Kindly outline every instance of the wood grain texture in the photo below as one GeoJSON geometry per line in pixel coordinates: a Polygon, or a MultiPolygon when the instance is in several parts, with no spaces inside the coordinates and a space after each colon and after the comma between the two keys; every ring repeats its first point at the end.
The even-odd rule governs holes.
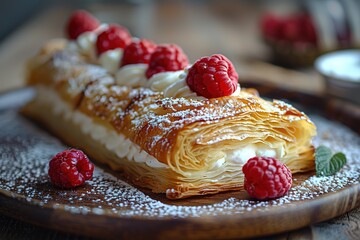
{"type": "Polygon", "coordinates": [[[90,240],[95,238],[81,236],[74,234],[64,232],[60,232],[52,230],[48,228],[42,227],[32,224],[27,223],[14,218],[9,217],[1,214],[0,217],[0,239],[5,240],[21,240],[25,239],[30,240],[49,239],[54,240],[90,240]]]}
{"type": "Polygon", "coordinates": [[[314,239],[345,239],[350,240],[355,239],[359,239],[360,233],[360,209],[358,208],[352,211],[345,214],[339,217],[323,223],[319,223],[312,226],[312,232],[314,239]]]}
{"type": "MultiPolygon", "coordinates": [[[[354,209],[348,213],[329,221],[322,223],[314,224],[304,228],[297,230],[279,234],[256,238],[256,240],[298,240],[307,239],[328,240],[335,239],[354,240],[358,240],[360,233],[360,209],[354,209]]],[[[100,239],[98,238],[82,236],[75,234],[52,230],[48,228],[42,227],[0,214],[0,239],[7,240],[20,240],[24,239],[33,240],[43,239],[60,240],[85,240],[100,239]]]]}
{"type": "MultiPolygon", "coordinates": [[[[223,217],[193,219],[151,220],[132,218],[131,219],[102,215],[89,214],[85,216],[64,211],[45,208],[35,207],[23,200],[16,200],[0,194],[0,211],[10,216],[31,222],[57,230],[65,230],[69,232],[102,238],[113,239],[143,239],[150,235],[157,239],[227,239],[243,237],[252,237],[260,235],[268,235],[284,231],[295,229],[306,226],[312,223],[327,220],[348,211],[357,205],[348,203],[358,203],[360,199],[359,191],[360,189],[359,185],[334,193],[328,194],[317,199],[296,204],[290,208],[271,208],[267,211],[248,214],[238,215],[223,217]],[[142,232],[138,229],[141,225],[142,232]]],[[[357,234],[354,231],[350,234],[357,234]]]]}
{"type": "MultiPolygon", "coordinates": [[[[294,231],[285,233],[256,238],[256,240],[293,240],[310,239],[327,240],[334,239],[357,240],[360,235],[360,226],[358,217],[360,212],[358,209],[352,211],[325,223],[314,224],[310,226],[294,231]],[[354,217],[358,219],[349,224],[348,219],[354,217]],[[349,229],[355,230],[350,234],[348,234],[349,229]]],[[[60,240],[89,240],[98,239],[100,238],[87,237],[69,233],[56,231],[25,222],[0,214],[0,238],[4,240],[20,240],[24,239],[33,240],[43,239],[60,240]]]]}

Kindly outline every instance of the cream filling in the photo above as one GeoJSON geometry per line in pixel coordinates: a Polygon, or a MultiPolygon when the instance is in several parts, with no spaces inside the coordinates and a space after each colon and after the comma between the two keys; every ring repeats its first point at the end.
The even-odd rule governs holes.
{"type": "Polygon", "coordinates": [[[184,71],[182,70],[179,71],[163,72],[162,72],[154,74],[148,81],[148,87],[152,90],[158,92],[163,92],[167,87],[175,82],[179,81],[182,78],[186,76],[184,71]]]}
{"type": "Polygon", "coordinates": [[[106,51],[102,53],[99,57],[99,61],[100,65],[104,67],[107,71],[114,74],[119,68],[121,59],[122,59],[123,53],[123,49],[117,48],[115,49],[106,51]]]}
{"type": "Polygon", "coordinates": [[[256,157],[271,157],[279,159],[280,158],[284,156],[285,154],[283,147],[280,149],[268,148],[270,147],[263,146],[256,144],[251,144],[244,147],[238,149],[234,151],[228,151],[224,153],[224,157],[223,157],[219,159],[213,164],[212,168],[218,168],[220,167],[226,162],[238,165],[241,167],[251,158],[256,157]]]}
{"type": "Polygon", "coordinates": [[[116,83],[121,86],[140,87],[146,87],[148,83],[148,81],[146,78],[145,73],[148,67],[148,64],[130,64],[122,67],[117,71],[115,75],[116,83]]]}
{"type": "Polygon", "coordinates": [[[226,154],[228,162],[229,161],[238,164],[244,165],[249,159],[257,156],[258,157],[267,157],[280,158],[284,156],[284,149],[274,149],[267,147],[263,145],[253,144],[251,144],[239,149],[232,152],[227,152],[226,154]]]}
{"type": "Polygon", "coordinates": [[[91,59],[95,59],[96,57],[96,52],[95,43],[97,39],[97,34],[94,32],[85,32],[78,36],[78,37],[76,40],[77,45],[80,52],[84,53],[91,57],[91,59]]]}

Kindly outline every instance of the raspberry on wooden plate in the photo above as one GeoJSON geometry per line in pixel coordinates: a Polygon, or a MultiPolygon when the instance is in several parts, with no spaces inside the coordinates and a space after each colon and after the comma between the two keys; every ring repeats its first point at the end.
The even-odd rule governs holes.
{"type": "Polygon", "coordinates": [[[283,196],[287,193],[290,188],[292,184],[292,175],[290,170],[281,162],[274,158],[268,157],[254,157],[249,159],[243,167],[242,170],[245,176],[244,181],[244,187],[245,189],[251,197],[261,200],[264,200],[278,198],[283,196]]]}
{"type": "Polygon", "coordinates": [[[220,54],[216,54],[209,57],[204,57],[196,61],[192,67],[190,68],[187,76],[186,81],[190,89],[195,92],[199,95],[208,98],[214,98],[226,96],[230,95],[235,92],[238,86],[238,75],[231,61],[224,56],[220,54]]]}
{"type": "Polygon", "coordinates": [[[104,52],[108,50],[112,50],[118,48],[124,49],[127,45],[131,43],[131,36],[127,29],[119,25],[112,24],[105,30],[98,35],[96,43],[97,53],[99,55],[104,52]]]}
{"type": "Polygon", "coordinates": [[[74,40],[75,39],[81,34],[85,32],[92,31],[96,29],[100,26],[100,22],[88,12],[83,10],[78,10],[73,13],[70,17],[67,23],[66,28],[66,33],[69,38],[70,39],[74,40]]]}
{"type": "Polygon", "coordinates": [[[87,180],[91,179],[93,174],[94,169],[94,165],[90,162],[86,155],[80,150],[74,149],[70,149],[59,153],[52,158],[49,163],[49,170],[48,172],[51,182],[55,185],[61,188],[71,188],[79,186],[83,184],[87,180]]]}

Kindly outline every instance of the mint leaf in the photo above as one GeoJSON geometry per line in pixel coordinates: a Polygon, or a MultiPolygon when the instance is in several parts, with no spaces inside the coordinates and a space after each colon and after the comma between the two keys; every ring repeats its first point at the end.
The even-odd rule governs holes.
{"type": "Polygon", "coordinates": [[[316,176],[328,176],[333,175],[341,169],[346,163],[346,157],[343,153],[339,152],[333,155],[331,149],[325,146],[320,146],[316,149],[315,154],[316,176]]]}

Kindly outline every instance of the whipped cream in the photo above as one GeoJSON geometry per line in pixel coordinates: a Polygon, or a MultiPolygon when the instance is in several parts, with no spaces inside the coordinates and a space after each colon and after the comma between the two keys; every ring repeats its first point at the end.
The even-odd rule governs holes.
{"type": "Polygon", "coordinates": [[[145,87],[148,85],[148,81],[145,75],[145,73],[148,67],[148,64],[130,64],[122,67],[117,71],[115,75],[116,83],[119,85],[121,85],[133,87],[145,87]]]}
{"type": "Polygon", "coordinates": [[[226,156],[225,157],[226,161],[229,161],[237,164],[244,165],[247,161],[249,159],[256,156],[261,157],[270,157],[279,158],[283,157],[285,153],[283,148],[280,149],[276,148],[271,148],[262,144],[251,144],[241,148],[240,148],[234,151],[226,152],[226,156]]]}
{"type": "Polygon", "coordinates": [[[120,62],[122,58],[123,54],[123,49],[117,48],[115,49],[106,51],[102,53],[99,57],[99,61],[100,65],[104,67],[105,69],[111,73],[115,74],[118,69],[120,65],[120,62]]]}
{"type": "Polygon", "coordinates": [[[126,158],[130,161],[134,161],[138,163],[143,163],[154,168],[169,168],[169,166],[160,162],[155,158],[144,151],[136,144],[127,138],[122,134],[118,133],[114,130],[108,130],[103,126],[95,122],[89,117],[79,111],[74,110],[58,96],[55,92],[44,87],[38,87],[38,96],[44,99],[44,101],[49,102],[53,107],[53,113],[75,123],[80,127],[81,131],[102,144],[110,151],[116,154],[120,158],[126,158]]]}
{"type": "Polygon", "coordinates": [[[222,166],[224,163],[225,165],[225,163],[227,159],[224,157],[219,159],[214,163],[213,168],[218,168],[222,166]]]}
{"type": "Polygon", "coordinates": [[[167,97],[180,98],[182,97],[196,99],[206,99],[200,96],[197,96],[195,92],[191,91],[186,82],[186,77],[188,72],[188,68],[184,70],[169,72],[163,72],[155,74],[150,78],[148,82],[148,86],[151,90],[159,92],[163,92],[164,96],[167,97]]]}
{"type": "Polygon", "coordinates": [[[108,28],[108,24],[101,24],[98,28],[93,31],[88,31],[81,34],[77,37],[76,41],[71,41],[69,44],[69,49],[73,48],[75,47],[70,45],[76,45],[76,50],[88,56],[93,60],[97,59],[96,58],[96,43],[97,37],[100,33],[108,28]]]}
{"type": "Polygon", "coordinates": [[[199,96],[194,92],[190,89],[186,82],[186,80],[185,78],[181,78],[180,80],[171,84],[163,90],[163,93],[165,97],[181,98],[181,97],[195,99],[201,100],[205,100],[206,98],[199,96]]]}
{"type": "Polygon", "coordinates": [[[91,59],[95,59],[96,57],[96,50],[95,45],[97,38],[97,34],[94,32],[85,32],[78,36],[77,40],[76,38],[77,47],[78,45],[78,50],[82,53],[88,55],[91,59]]]}
{"type": "Polygon", "coordinates": [[[239,96],[240,94],[241,88],[240,84],[238,84],[236,90],[229,96],[239,96]]]}
{"type": "Polygon", "coordinates": [[[167,88],[170,85],[180,80],[180,79],[185,77],[186,75],[184,70],[179,70],[181,71],[174,71],[162,72],[154,74],[148,81],[148,87],[152,90],[158,92],[163,92],[163,90],[167,88]]]}

